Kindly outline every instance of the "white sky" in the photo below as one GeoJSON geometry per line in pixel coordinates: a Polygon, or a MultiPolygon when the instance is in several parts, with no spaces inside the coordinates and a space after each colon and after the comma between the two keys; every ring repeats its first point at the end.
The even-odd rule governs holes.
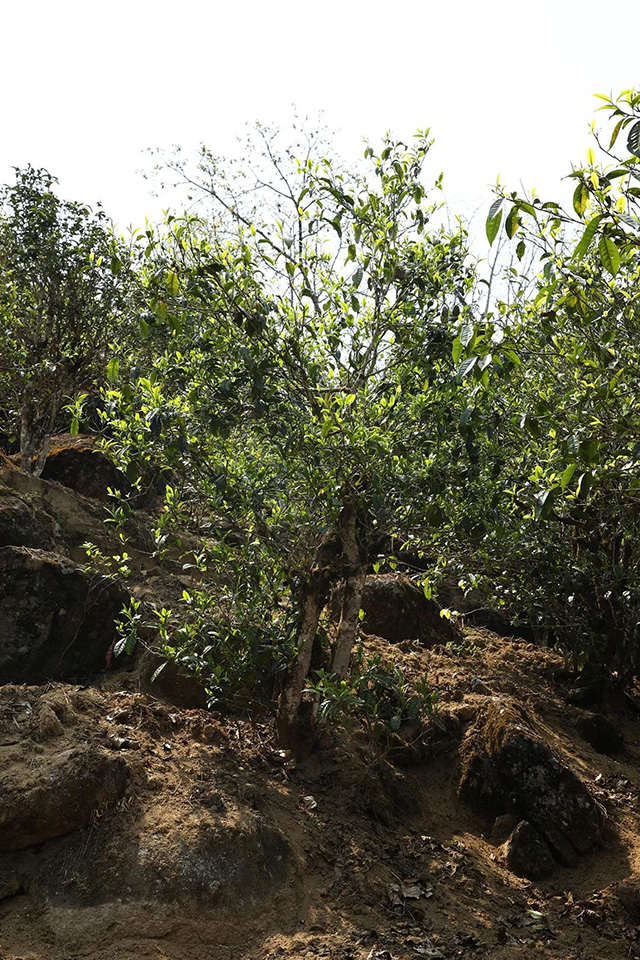
{"type": "Polygon", "coordinates": [[[327,125],[339,131],[337,149],[344,157],[361,156],[363,135],[374,139],[388,129],[406,139],[419,127],[430,126],[436,139],[431,168],[434,176],[442,170],[453,207],[469,216],[479,207],[484,217],[497,173],[507,185],[537,187],[547,196],[561,196],[560,178],[585,157],[596,92],[614,93],[640,83],[640,2],[636,0],[447,0],[375,2],[368,0],[245,0],[241,2],[141,0],[0,0],[0,182],[13,181],[11,166],[44,166],[59,178],[61,195],[92,204],[101,199],[107,212],[124,227],[158,215],[162,202],[148,196],[149,186],[137,173],[146,163],[144,148],[180,143],[186,151],[203,141],[216,153],[228,152],[247,121],[288,122],[293,102],[301,114],[324,110],[327,125]]]}

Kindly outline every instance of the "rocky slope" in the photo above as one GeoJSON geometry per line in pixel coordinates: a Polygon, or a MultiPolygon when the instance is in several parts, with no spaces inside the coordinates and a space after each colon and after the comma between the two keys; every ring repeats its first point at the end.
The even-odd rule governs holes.
{"type": "MultiPolygon", "coordinates": [[[[408,728],[380,751],[357,725],[328,738],[302,763],[279,750],[269,716],[241,719],[221,716],[196,705],[200,691],[166,679],[163,687],[149,684],[139,664],[106,664],[120,588],[85,572],[81,543],[89,540],[110,549],[103,504],[55,481],[27,479],[8,464],[0,468],[0,689],[0,957],[4,960],[134,960],[215,960],[335,957],[343,960],[431,958],[606,960],[640,956],[640,721],[634,713],[610,717],[569,704],[569,677],[559,654],[475,628],[453,636],[449,645],[426,646],[422,634],[393,644],[378,636],[366,637],[365,647],[417,677],[424,675],[441,694],[436,724],[424,734],[408,728]]],[[[144,513],[134,520],[134,590],[156,590],[161,597],[183,589],[179,571],[157,565],[146,548],[144,513]]]]}

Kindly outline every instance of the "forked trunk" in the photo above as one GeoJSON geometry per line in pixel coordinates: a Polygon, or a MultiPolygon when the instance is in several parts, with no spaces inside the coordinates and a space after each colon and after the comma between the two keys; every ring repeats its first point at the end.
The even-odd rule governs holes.
{"type": "Polygon", "coordinates": [[[22,405],[21,416],[20,455],[20,472],[39,477],[43,470],[49,453],[50,439],[54,426],[59,407],[59,400],[54,396],[49,398],[48,409],[42,410],[32,391],[27,389],[22,405]]]}
{"type": "Polygon", "coordinates": [[[318,547],[304,597],[302,615],[297,637],[297,655],[286,674],[280,699],[277,720],[279,738],[283,745],[300,753],[313,744],[315,734],[314,727],[315,712],[310,702],[308,715],[304,715],[303,693],[307,682],[320,615],[326,603],[331,584],[347,574],[340,621],[333,656],[332,671],[341,677],[346,674],[357,633],[360,609],[366,573],[366,564],[357,536],[357,515],[355,507],[348,505],[343,509],[340,525],[340,537],[323,543],[318,547]]]}

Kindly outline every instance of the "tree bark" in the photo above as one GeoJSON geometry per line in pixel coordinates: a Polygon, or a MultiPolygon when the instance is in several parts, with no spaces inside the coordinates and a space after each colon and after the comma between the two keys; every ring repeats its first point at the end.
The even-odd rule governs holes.
{"type": "Polygon", "coordinates": [[[366,576],[366,564],[357,538],[357,516],[354,507],[347,507],[345,511],[342,524],[342,539],[343,551],[347,561],[347,571],[340,620],[338,627],[332,664],[332,672],[342,679],[347,673],[354,644],[356,639],[359,623],[359,617],[366,576]]]}
{"type": "Polygon", "coordinates": [[[22,402],[21,416],[20,457],[20,472],[37,477],[42,474],[48,455],[50,443],[50,437],[53,430],[60,403],[60,398],[56,395],[50,397],[48,411],[42,411],[33,391],[28,388],[22,402]]]}
{"type": "Polygon", "coordinates": [[[327,544],[323,543],[317,548],[313,565],[303,598],[302,614],[296,642],[297,648],[297,655],[286,674],[281,694],[277,717],[277,727],[280,740],[285,747],[295,749],[300,738],[300,711],[305,686],[308,676],[319,619],[326,602],[333,575],[328,556],[327,544]]]}
{"type": "Polygon", "coordinates": [[[322,543],[317,548],[311,573],[303,599],[302,614],[297,636],[297,654],[286,675],[281,694],[277,718],[277,727],[280,740],[285,747],[296,750],[313,739],[313,726],[314,712],[311,706],[307,724],[302,714],[303,694],[308,677],[319,618],[326,603],[332,583],[346,575],[345,590],[332,663],[332,671],[342,678],[346,674],[358,630],[359,614],[366,575],[366,559],[358,540],[357,510],[349,503],[343,510],[340,522],[339,536],[322,543]]]}
{"type": "Polygon", "coordinates": [[[33,467],[38,445],[37,437],[34,431],[34,400],[28,387],[22,402],[21,415],[20,452],[20,471],[25,474],[30,475],[33,473],[33,467]]]}

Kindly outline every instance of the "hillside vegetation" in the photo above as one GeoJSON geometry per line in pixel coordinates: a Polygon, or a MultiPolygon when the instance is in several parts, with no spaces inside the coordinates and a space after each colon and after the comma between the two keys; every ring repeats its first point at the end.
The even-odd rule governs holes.
{"type": "Polygon", "coordinates": [[[361,166],[347,170],[318,132],[302,132],[294,142],[258,126],[242,165],[202,150],[194,162],[165,157],[157,174],[185,187],[187,209],[121,238],[102,213],[60,198],[48,171],[23,168],[0,195],[0,954],[9,957],[340,957],[552,957],[579,960],[640,956],[636,818],[640,623],[640,92],[630,90],[600,105],[605,122],[583,164],[572,169],[573,207],[498,186],[486,222],[487,260],[472,257],[466,225],[438,205],[442,179],[431,171],[429,131],[367,145],[361,166]]]}

